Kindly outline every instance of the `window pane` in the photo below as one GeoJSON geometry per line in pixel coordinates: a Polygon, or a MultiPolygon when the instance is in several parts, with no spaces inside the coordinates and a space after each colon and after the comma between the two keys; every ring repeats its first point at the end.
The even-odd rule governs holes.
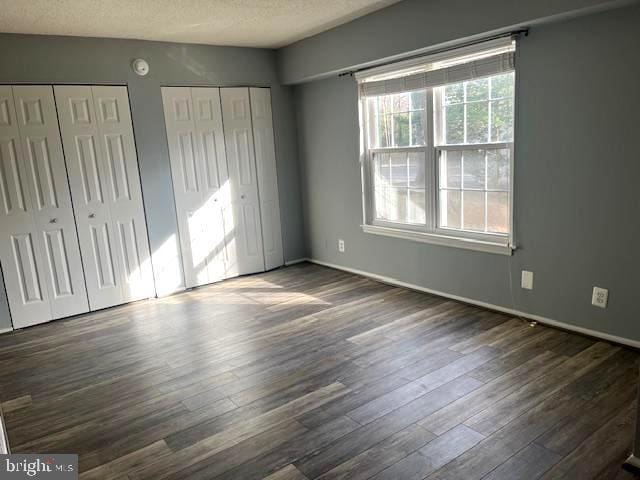
{"type": "Polygon", "coordinates": [[[425,165],[425,152],[397,152],[395,153],[378,153],[373,155],[373,172],[375,211],[375,219],[398,223],[419,223],[424,224],[426,220],[425,205],[425,175],[424,171],[425,165]]]}
{"type": "Polygon", "coordinates": [[[493,190],[509,190],[510,174],[510,150],[506,149],[502,149],[498,150],[487,150],[487,188],[493,190]]]}
{"type": "Polygon", "coordinates": [[[482,149],[451,151],[440,151],[439,176],[439,185],[438,226],[473,231],[506,234],[509,230],[510,148],[503,149],[482,149]],[[460,185],[460,172],[462,172],[462,185],[460,185]]]}
{"type": "Polygon", "coordinates": [[[450,228],[461,228],[461,192],[457,190],[444,190],[440,192],[440,226],[450,228]]]}
{"type": "Polygon", "coordinates": [[[405,146],[410,146],[409,139],[409,113],[401,113],[399,114],[394,114],[393,118],[394,126],[394,146],[402,147],[405,146]]]}
{"type": "Polygon", "coordinates": [[[407,153],[392,153],[391,156],[391,185],[399,187],[408,187],[408,178],[407,157],[407,153]]]}
{"type": "Polygon", "coordinates": [[[426,105],[426,89],[415,92],[382,96],[370,98],[367,102],[367,123],[368,145],[372,148],[419,146],[425,145],[426,105]]]}
{"type": "Polygon", "coordinates": [[[376,158],[382,159],[376,163],[384,164],[383,159],[390,159],[390,177],[383,177],[391,186],[401,187],[424,188],[425,184],[425,172],[424,174],[425,159],[424,152],[411,152],[407,153],[402,152],[387,154],[376,154],[376,158]]]}
{"type": "Polygon", "coordinates": [[[370,97],[366,99],[366,110],[368,117],[366,120],[366,133],[369,145],[373,145],[376,141],[377,137],[378,123],[375,117],[375,113],[377,109],[377,97],[370,97]]]}
{"type": "Polygon", "coordinates": [[[407,199],[408,193],[406,188],[390,188],[389,191],[388,208],[389,220],[394,222],[405,223],[407,222],[407,199]]]}
{"type": "Polygon", "coordinates": [[[487,231],[498,233],[508,233],[509,229],[509,222],[508,193],[504,192],[487,192],[487,231]]]}
{"type": "Polygon", "coordinates": [[[375,218],[380,219],[384,219],[388,218],[387,208],[388,204],[387,200],[388,196],[388,189],[382,185],[375,184],[374,189],[375,213],[375,218]]]}
{"type": "Polygon", "coordinates": [[[392,95],[387,95],[385,96],[377,97],[379,102],[379,114],[384,115],[392,113],[392,95]]]}
{"type": "Polygon", "coordinates": [[[392,145],[391,138],[391,129],[390,122],[391,116],[385,115],[380,117],[378,121],[378,140],[370,140],[370,144],[379,147],[387,147],[392,145]]]}
{"type": "Polygon", "coordinates": [[[456,103],[462,103],[464,100],[464,85],[465,84],[461,83],[454,84],[448,85],[444,87],[444,97],[445,105],[456,103]]]}
{"type": "Polygon", "coordinates": [[[489,91],[489,78],[483,78],[466,82],[466,101],[471,102],[481,100],[487,100],[489,91]]]}
{"type": "Polygon", "coordinates": [[[466,120],[467,124],[467,136],[466,143],[488,143],[488,103],[484,102],[472,103],[467,105],[467,116],[466,120]]]}
{"type": "Polygon", "coordinates": [[[425,152],[412,152],[408,154],[408,187],[424,189],[425,187],[425,152]]]}
{"type": "Polygon", "coordinates": [[[410,97],[408,93],[399,94],[393,95],[393,113],[400,113],[407,112],[411,109],[409,107],[410,101],[410,97]]]}
{"type": "Polygon", "coordinates": [[[463,189],[485,189],[485,150],[470,150],[468,151],[464,151],[463,158],[463,169],[464,173],[463,180],[463,189]]]}
{"type": "Polygon", "coordinates": [[[463,228],[470,230],[484,231],[485,209],[485,192],[468,191],[463,191],[463,228]]]}
{"type": "Polygon", "coordinates": [[[411,113],[411,145],[415,145],[417,146],[426,144],[425,139],[425,123],[424,119],[425,111],[416,111],[411,113]]]}
{"type": "Polygon", "coordinates": [[[417,91],[411,92],[411,110],[424,110],[426,107],[426,91],[424,90],[417,91]]]}
{"type": "Polygon", "coordinates": [[[514,94],[514,73],[506,73],[508,74],[498,75],[491,78],[491,99],[504,98],[513,98],[514,94]]]}
{"type": "Polygon", "coordinates": [[[442,106],[438,113],[442,119],[442,135],[436,140],[438,144],[452,145],[464,143],[471,144],[477,143],[506,142],[513,142],[514,102],[514,73],[508,73],[444,86],[434,90],[436,97],[441,98],[442,106]]]}
{"type": "Polygon", "coordinates": [[[387,199],[388,197],[389,184],[391,179],[389,158],[389,154],[375,154],[373,157],[373,180],[375,208],[376,208],[375,216],[378,218],[386,218],[388,215],[387,209],[388,203],[387,199]]]}
{"type": "Polygon", "coordinates": [[[461,188],[461,170],[462,152],[458,151],[444,151],[441,153],[440,168],[440,183],[441,188],[461,188]]]}
{"type": "Polygon", "coordinates": [[[374,180],[377,185],[382,183],[386,185],[390,183],[391,179],[389,161],[389,154],[381,153],[383,154],[375,154],[373,158],[374,174],[375,178],[374,180]]]}
{"type": "Polygon", "coordinates": [[[513,138],[513,101],[510,99],[506,100],[491,101],[491,137],[493,142],[510,142],[513,138]]]}
{"type": "Polygon", "coordinates": [[[464,107],[463,103],[458,105],[445,106],[445,144],[457,144],[464,143],[464,107]]]}
{"type": "Polygon", "coordinates": [[[411,223],[417,223],[424,224],[426,220],[425,207],[425,189],[418,190],[411,189],[409,192],[409,204],[408,202],[409,210],[408,221],[411,223]]]}

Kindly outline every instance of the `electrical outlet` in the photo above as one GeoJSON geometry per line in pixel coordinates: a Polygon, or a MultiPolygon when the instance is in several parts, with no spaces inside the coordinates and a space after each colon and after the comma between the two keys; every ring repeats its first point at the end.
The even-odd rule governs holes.
{"type": "Polygon", "coordinates": [[[521,280],[521,288],[529,290],[533,290],[533,282],[534,276],[533,272],[524,270],[522,271],[521,280]]]}
{"type": "Polygon", "coordinates": [[[606,289],[594,286],[593,290],[592,299],[592,305],[601,308],[606,308],[608,299],[608,290],[606,289]]]}
{"type": "Polygon", "coordinates": [[[343,239],[339,239],[338,242],[338,250],[340,253],[344,253],[345,251],[345,243],[343,239]]]}

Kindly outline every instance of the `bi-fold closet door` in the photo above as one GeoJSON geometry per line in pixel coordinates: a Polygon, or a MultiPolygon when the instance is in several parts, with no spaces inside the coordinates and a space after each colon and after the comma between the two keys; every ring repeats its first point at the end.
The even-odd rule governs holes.
{"type": "Polygon", "coordinates": [[[227,250],[225,217],[232,218],[229,182],[226,161],[219,93],[218,88],[193,88],[174,87],[162,89],[173,184],[186,287],[193,287],[221,280],[227,276],[229,254],[227,250]]]}
{"type": "Polygon", "coordinates": [[[88,306],[74,219],[58,125],[52,86],[0,86],[0,231],[0,260],[2,264],[6,289],[15,329],[88,311],[88,306]]]}
{"type": "Polygon", "coordinates": [[[183,261],[186,287],[192,287],[239,275],[260,272],[283,264],[282,247],[270,97],[269,89],[197,87],[166,87],[162,89],[183,261]]]}
{"type": "Polygon", "coordinates": [[[14,328],[20,328],[51,320],[153,296],[154,289],[136,154],[126,87],[96,86],[0,86],[0,257],[14,328]]]}
{"type": "Polygon", "coordinates": [[[275,268],[284,264],[277,178],[276,163],[270,89],[266,88],[249,88],[252,121],[260,204],[264,252],[264,260],[266,271],[275,268]]]}
{"type": "Polygon", "coordinates": [[[90,307],[94,310],[150,297],[155,294],[148,243],[147,233],[127,89],[121,86],[56,86],[54,88],[71,191],[90,307]]]}

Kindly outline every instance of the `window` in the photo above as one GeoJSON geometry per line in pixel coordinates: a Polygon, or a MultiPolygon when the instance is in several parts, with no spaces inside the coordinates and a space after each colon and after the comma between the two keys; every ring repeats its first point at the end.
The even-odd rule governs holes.
{"type": "Polygon", "coordinates": [[[363,116],[363,182],[365,205],[365,231],[402,236],[402,232],[408,232],[407,238],[453,244],[473,248],[473,244],[481,245],[482,250],[507,252],[511,243],[511,183],[513,156],[514,116],[514,97],[513,44],[503,46],[408,68],[359,78],[363,116]]]}

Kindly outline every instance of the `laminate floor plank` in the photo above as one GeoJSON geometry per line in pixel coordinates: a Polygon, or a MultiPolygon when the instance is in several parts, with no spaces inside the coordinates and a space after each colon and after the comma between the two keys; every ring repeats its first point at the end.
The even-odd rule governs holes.
{"type": "Polygon", "coordinates": [[[420,480],[424,478],[480,442],[485,437],[463,425],[459,425],[429,443],[424,447],[392,465],[373,477],[374,480],[420,480]]]}
{"type": "Polygon", "coordinates": [[[532,480],[537,480],[549,469],[560,460],[561,456],[550,451],[534,443],[532,443],[523,449],[489,474],[482,480],[519,480],[523,479],[532,480]]]}

